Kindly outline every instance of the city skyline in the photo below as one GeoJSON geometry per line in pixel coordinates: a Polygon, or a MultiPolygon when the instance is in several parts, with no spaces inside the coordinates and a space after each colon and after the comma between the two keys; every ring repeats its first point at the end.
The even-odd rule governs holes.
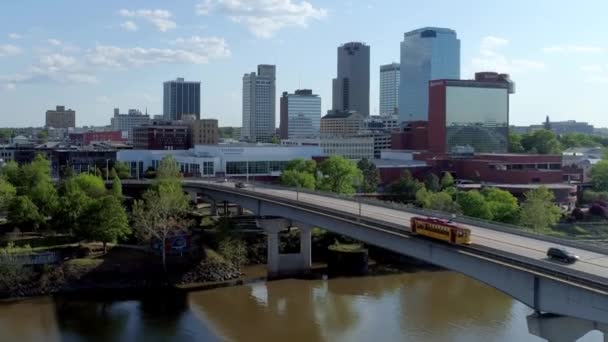
{"type": "MultiPolygon", "coordinates": [[[[595,6],[556,5],[544,0],[533,4],[525,3],[526,12],[517,11],[517,4],[489,4],[473,0],[470,7],[444,1],[434,4],[416,4],[393,0],[382,3],[345,4],[333,1],[279,1],[275,11],[228,8],[223,1],[200,1],[174,4],[151,0],[143,7],[111,0],[92,6],[71,1],[41,4],[34,10],[26,4],[8,3],[2,7],[8,18],[0,24],[0,102],[4,103],[0,117],[0,126],[43,126],[44,110],[62,104],[78,111],[77,125],[108,125],[114,107],[148,109],[149,114],[162,114],[162,92],[158,85],[177,76],[199,81],[204,90],[201,118],[217,118],[222,126],[240,126],[241,116],[241,75],[261,63],[275,64],[281,71],[276,83],[279,92],[302,88],[311,88],[323,98],[331,99],[331,80],[335,75],[335,47],[347,41],[363,41],[371,47],[370,114],[379,114],[378,66],[399,61],[399,45],[404,33],[425,26],[447,27],[456,31],[461,41],[461,78],[471,79],[475,71],[493,71],[510,73],[521,89],[511,102],[511,125],[538,124],[547,114],[555,121],[574,119],[603,127],[608,126],[608,116],[603,112],[607,101],[602,95],[608,88],[608,67],[605,63],[608,44],[602,34],[600,15],[608,8],[608,4],[598,1],[595,6]],[[537,14],[542,12],[553,20],[539,25],[537,14]],[[56,21],[66,13],[79,13],[68,21],[56,21]],[[271,18],[271,24],[253,25],[254,20],[271,18]],[[290,7],[298,12],[297,20],[287,14],[290,7]],[[558,24],[574,20],[566,30],[558,24]],[[518,17],[517,26],[513,25],[512,17],[518,17]]],[[[331,107],[331,101],[323,101],[323,113],[331,107]]],[[[261,8],[263,2],[253,1],[252,8],[261,8]]]]}

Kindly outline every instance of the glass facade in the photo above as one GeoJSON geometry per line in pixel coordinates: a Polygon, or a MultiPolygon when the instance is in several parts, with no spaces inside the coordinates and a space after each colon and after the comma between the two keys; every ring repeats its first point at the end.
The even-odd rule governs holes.
{"type": "Polygon", "coordinates": [[[274,65],[258,65],[258,74],[254,73],[245,74],[243,78],[243,101],[241,138],[251,142],[270,142],[275,134],[275,113],[276,87],[275,83],[276,69],[274,65]]]}
{"type": "Polygon", "coordinates": [[[370,78],[370,47],[360,42],[351,42],[338,47],[337,52],[337,77],[332,80],[332,110],[351,110],[356,111],[365,116],[369,116],[370,78]]]}
{"type": "Polygon", "coordinates": [[[248,174],[253,175],[269,174],[273,172],[280,172],[284,169],[288,162],[289,161],[227,161],[226,164],[226,175],[244,175],[248,174]]]}
{"type": "Polygon", "coordinates": [[[460,42],[455,31],[443,28],[423,28],[405,33],[403,42],[401,44],[401,79],[399,87],[399,113],[401,122],[410,121],[428,121],[428,81],[438,79],[460,79],[460,42]]]}
{"type": "Polygon", "coordinates": [[[200,82],[187,82],[182,78],[178,78],[177,80],[173,81],[164,82],[163,97],[163,114],[165,119],[170,120],[181,120],[183,115],[195,115],[197,119],[200,119],[200,82]]]}
{"type": "Polygon", "coordinates": [[[508,149],[508,89],[485,86],[474,87],[448,86],[446,90],[446,143],[447,151],[450,152],[461,146],[472,147],[476,153],[506,153],[508,149]]]}
{"type": "Polygon", "coordinates": [[[379,101],[380,107],[380,115],[390,115],[398,113],[399,87],[400,79],[400,65],[397,63],[380,66],[380,97],[379,101]]]}
{"type": "Polygon", "coordinates": [[[321,105],[321,98],[316,95],[309,95],[289,94],[287,98],[288,124],[288,139],[299,138],[318,137],[320,133],[321,105]]]}

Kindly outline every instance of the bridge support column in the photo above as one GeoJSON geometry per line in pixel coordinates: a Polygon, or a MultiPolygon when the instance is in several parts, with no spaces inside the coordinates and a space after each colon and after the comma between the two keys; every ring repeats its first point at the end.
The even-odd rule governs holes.
{"type": "Polygon", "coordinates": [[[244,209],[243,207],[239,205],[238,207],[237,205],[237,215],[241,216],[244,215],[244,209]]]}
{"type": "Polygon", "coordinates": [[[272,278],[302,274],[310,271],[311,263],[311,228],[304,225],[299,225],[300,235],[300,253],[281,254],[279,249],[280,243],[280,232],[290,227],[291,223],[288,219],[276,218],[272,219],[257,219],[257,225],[264,229],[267,234],[267,260],[268,277],[272,278]]]}

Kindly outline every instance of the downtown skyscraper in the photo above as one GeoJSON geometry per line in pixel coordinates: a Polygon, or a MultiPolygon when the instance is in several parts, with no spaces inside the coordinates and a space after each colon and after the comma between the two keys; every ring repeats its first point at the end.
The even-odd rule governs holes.
{"type": "Polygon", "coordinates": [[[178,78],[173,81],[168,81],[163,83],[163,116],[165,120],[181,120],[183,115],[193,115],[198,119],[200,119],[201,109],[201,103],[200,82],[185,81],[184,78],[178,78]]]}
{"type": "Polygon", "coordinates": [[[345,111],[352,110],[360,113],[365,116],[369,116],[370,110],[369,98],[370,86],[370,47],[361,42],[350,42],[338,47],[337,52],[337,77],[333,79],[332,88],[332,110],[345,111]]]}
{"type": "Polygon", "coordinates": [[[380,88],[379,97],[380,115],[389,115],[398,114],[399,87],[400,81],[400,63],[392,63],[390,64],[380,66],[380,88]]]}
{"type": "Polygon", "coordinates": [[[426,27],[405,33],[403,42],[401,42],[401,79],[399,87],[399,115],[400,122],[413,121],[428,121],[428,115],[429,81],[437,79],[460,79],[460,42],[454,30],[443,28],[426,27]]]}
{"type": "Polygon", "coordinates": [[[242,106],[242,118],[241,139],[250,142],[271,142],[276,132],[275,124],[276,80],[276,66],[272,65],[258,65],[257,74],[254,72],[243,75],[242,106]]]}

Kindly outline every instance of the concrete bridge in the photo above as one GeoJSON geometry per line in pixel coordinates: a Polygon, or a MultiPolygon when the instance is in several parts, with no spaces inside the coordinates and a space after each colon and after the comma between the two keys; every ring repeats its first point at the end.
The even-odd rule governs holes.
{"type": "Polygon", "coordinates": [[[306,271],[310,266],[310,231],[312,227],[318,227],[405,255],[420,259],[464,274],[496,288],[541,313],[551,313],[579,318],[608,325],[608,252],[598,247],[577,244],[571,241],[539,236],[503,226],[459,217],[453,219],[472,229],[473,244],[469,246],[456,246],[411,235],[409,227],[409,218],[422,214],[414,209],[395,209],[379,204],[362,203],[355,200],[333,197],[315,193],[296,191],[291,189],[257,186],[241,189],[235,188],[233,183],[217,183],[199,180],[184,180],[184,189],[194,195],[200,194],[217,202],[228,202],[237,204],[250,210],[260,217],[280,217],[258,220],[258,224],[268,233],[268,263],[269,275],[279,275],[296,271],[306,271]],[[278,233],[288,227],[298,227],[300,231],[301,249],[299,254],[281,255],[278,248],[278,233]],[[546,250],[552,246],[563,246],[579,255],[581,260],[569,266],[546,259],[546,250]]]}

